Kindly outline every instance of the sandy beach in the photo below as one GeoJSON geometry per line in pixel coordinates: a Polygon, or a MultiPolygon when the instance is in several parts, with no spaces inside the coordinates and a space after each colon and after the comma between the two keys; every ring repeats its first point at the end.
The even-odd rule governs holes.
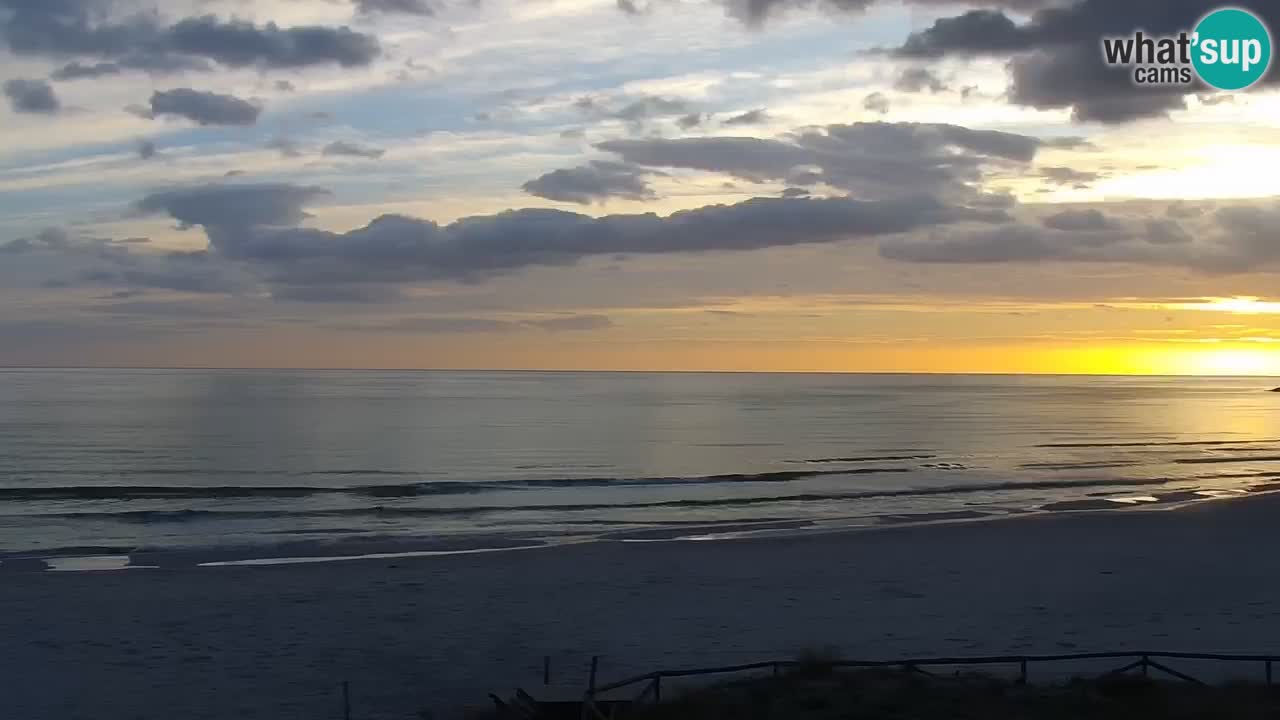
{"type": "Polygon", "coordinates": [[[1146,649],[1274,652],[1280,632],[1280,561],[1270,544],[1280,512],[1280,495],[1201,503],[1173,511],[1113,511],[768,539],[713,542],[603,543],[483,554],[267,567],[198,568],[89,573],[10,573],[0,579],[0,608],[5,718],[320,718],[340,716],[339,683],[348,679],[359,718],[410,718],[421,708],[449,718],[462,706],[482,704],[487,692],[540,684],[542,656],[551,654],[558,683],[582,682],[590,655],[601,654],[605,679],[650,669],[789,657],[804,648],[835,646],[847,657],[1146,649]]]}

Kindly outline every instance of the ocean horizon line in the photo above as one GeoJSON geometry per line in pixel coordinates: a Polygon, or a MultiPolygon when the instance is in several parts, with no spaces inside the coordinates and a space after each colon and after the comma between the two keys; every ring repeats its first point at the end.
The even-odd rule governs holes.
{"type": "Polygon", "coordinates": [[[271,366],[79,365],[57,365],[37,366],[0,364],[0,372],[21,371],[189,371],[224,372],[404,373],[549,374],[706,375],[806,375],[891,377],[899,376],[1017,377],[1149,378],[1259,379],[1280,379],[1280,375],[1254,374],[1150,373],[1058,372],[1006,372],[973,370],[959,371],[877,370],[755,370],[665,369],[597,369],[549,368],[474,368],[448,367],[435,368],[387,367],[271,366]]]}

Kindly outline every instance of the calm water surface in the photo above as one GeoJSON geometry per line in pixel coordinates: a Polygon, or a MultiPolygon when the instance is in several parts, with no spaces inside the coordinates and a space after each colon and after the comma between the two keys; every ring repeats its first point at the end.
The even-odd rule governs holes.
{"type": "Polygon", "coordinates": [[[0,370],[0,559],[114,556],[184,552],[200,560],[497,547],[601,538],[634,540],[715,537],[912,521],[978,518],[1028,512],[1130,507],[1263,490],[1280,481],[1280,396],[1265,392],[1276,379],[700,374],[75,370],[0,370]]]}

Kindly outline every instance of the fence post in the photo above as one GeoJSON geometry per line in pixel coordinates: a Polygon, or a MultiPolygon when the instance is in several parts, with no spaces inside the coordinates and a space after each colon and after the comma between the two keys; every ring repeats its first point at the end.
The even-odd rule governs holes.
{"type": "Polygon", "coordinates": [[[342,686],[343,698],[343,716],[344,720],[351,720],[350,689],[350,685],[349,681],[344,681],[342,686]]]}
{"type": "Polygon", "coordinates": [[[1267,660],[1265,664],[1266,672],[1266,680],[1268,686],[1272,685],[1273,681],[1273,664],[1271,660],[1267,660]]]}
{"type": "Polygon", "coordinates": [[[655,675],[654,684],[654,692],[655,704],[661,704],[662,701],[661,696],[661,684],[662,674],[655,675]]]}
{"type": "Polygon", "coordinates": [[[1025,686],[1028,682],[1028,662],[1026,659],[1022,659],[1020,663],[1020,674],[1019,683],[1025,686]]]}
{"type": "Polygon", "coordinates": [[[587,720],[598,715],[595,704],[595,693],[599,656],[592,656],[588,684],[588,688],[582,705],[581,720],[587,720]]]}
{"type": "Polygon", "coordinates": [[[1149,677],[1149,673],[1150,661],[1148,656],[1143,655],[1141,659],[1141,666],[1144,677],[1149,677]]]}
{"type": "Polygon", "coordinates": [[[551,660],[550,656],[544,656],[543,671],[543,676],[544,686],[549,686],[551,683],[551,660]]]}

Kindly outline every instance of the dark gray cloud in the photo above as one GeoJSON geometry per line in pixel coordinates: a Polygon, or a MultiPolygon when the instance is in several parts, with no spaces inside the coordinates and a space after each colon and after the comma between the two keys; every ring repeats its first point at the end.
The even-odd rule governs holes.
{"type": "Polygon", "coordinates": [[[946,91],[950,88],[930,69],[923,67],[909,67],[900,72],[894,83],[894,88],[901,92],[918,93],[926,91],[937,93],[946,91]]]}
{"type": "MultiPolygon", "coordinates": [[[[876,4],[889,4],[884,0],[706,0],[725,7],[728,14],[753,26],[759,26],[769,19],[791,10],[812,9],[840,13],[854,13],[864,11],[876,4]]],[[[950,7],[961,6],[986,6],[1028,11],[1058,4],[1064,0],[907,0],[910,4],[926,6],[950,7]]],[[[618,10],[630,15],[642,15],[661,5],[679,7],[673,0],[615,0],[618,10]]]]}
{"type": "Polygon", "coordinates": [[[560,169],[543,175],[524,184],[522,189],[527,193],[555,201],[585,204],[614,197],[636,200],[651,199],[655,197],[645,178],[649,172],[636,166],[618,162],[594,161],[587,165],[570,169],[560,169]]]}
{"type": "Polygon", "coordinates": [[[1049,166],[1038,168],[1040,176],[1052,183],[1059,185],[1068,185],[1079,188],[1086,187],[1101,177],[1100,173],[1076,170],[1072,168],[1060,166],[1049,166]]]}
{"type": "Polygon", "coordinates": [[[1091,232],[1103,231],[1115,228],[1113,221],[1098,209],[1089,208],[1087,209],[1069,209],[1048,216],[1042,221],[1045,227],[1064,231],[1091,232]]]}
{"type": "Polygon", "coordinates": [[[73,242],[69,234],[65,229],[51,227],[43,230],[32,237],[23,237],[0,245],[0,253],[7,254],[23,254],[43,250],[59,250],[69,249],[77,245],[77,242],[73,242]]]}
{"type": "Polygon", "coordinates": [[[313,26],[282,28],[271,22],[261,26],[240,20],[221,21],[212,16],[185,19],[170,27],[166,33],[167,45],[173,52],[207,58],[228,67],[298,68],[331,63],[346,67],[367,66],[381,54],[377,38],[344,27],[332,28],[313,26]]]}
{"type": "Polygon", "coordinates": [[[387,153],[384,149],[347,141],[336,141],[328,144],[322,150],[322,156],[334,156],[357,157],[367,159],[377,159],[382,157],[387,153]]]}
{"type": "MultiPolygon", "coordinates": [[[[137,69],[160,73],[204,67],[211,61],[228,67],[297,68],[328,64],[352,67],[369,65],[382,51],[376,38],[344,27],[303,26],[283,28],[273,23],[262,25],[240,20],[222,21],[211,15],[183,19],[166,25],[156,13],[140,13],[123,17],[114,16],[112,3],[99,0],[0,0],[0,40],[13,54],[59,58],[90,58],[114,62],[116,69],[137,69]]],[[[104,74],[112,72],[107,65],[87,66],[68,66],[72,76],[87,67],[104,74]]]]}
{"type": "Polygon", "coordinates": [[[723,123],[726,126],[745,126],[762,124],[771,120],[765,108],[758,108],[726,119],[723,123]]]}
{"type": "Polygon", "coordinates": [[[880,254],[885,258],[907,262],[972,264],[1024,262],[1052,260],[1080,260],[1093,259],[1120,246],[1123,240],[1121,236],[1105,234],[1100,237],[1095,233],[1075,233],[1044,227],[1025,224],[1007,224],[1002,226],[966,233],[950,234],[944,237],[903,239],[882,244],[880,254]]]}
{"type": "Polygon", "coordinates": [[[154,142],[149,140],[138,140],[136,148],[139,158],[145,160],[151,159],[155,157],[159,154],[158,148],[154,142]]]}
{"type": "Polygon", "coordinates": [[[62,106],[51,85],[44,80],[18,79],[7,80],[3,85],[3,93],[8,99],[13,110],[18,113],[39,114],[56,114],[61,110],[62,106]]]}
{"type": "Polygon", "coordinates": [[[392,13],[406,14],[422,16],[433,16],[436,11],[435,5],[427,0],[353,0],[357,11],[363,14],[392,13]]]}
{"type": "Polygon", "coordinates": [[[139,211],[168,214],[184,225],[202,225],[209,240],[210,251],[227,260],[249,263],[275,287],[359,285],[447,280],[474,281],[535,266],[571,265],[586,257],[638,254],[753,250],[781,246],[860,239],[965,221],[1003,221],[1004,213],[955,207],[925,195],[884,200],[758,198],[732,206],[715,205],[662,217],[652,214],[593,217],[555,210],[529,209],[462,219],[447,225],[399,215],[380,216],[365,227],[342,233],[285,225],[302,221],[305,206],[325,193],[321,189],[284,185],[213,185],[152,194],[138,204],[139,211]]]}
{"type": "Polygon", "coordinates": [[[1167,217],[1090,217],[1078,209],[1070,221],[1043,222],[1039,224],[1013,223],[967,232],[934,233],[930,236],[903,237],[884,241],[879,248],[882,257],[906,262],[979,264],[1059,261],[1177,267],[1208,273],[1241,273],[1273,270],[1280,266],[1280,245],[1274,241],[1276,223],[1280,221],[1280,203],[1273,200],[1258,204],[1226,205],[1203,217],[1193,229],[1167,217]]]}
{"type": "Polygon", "coordinates": [[[25,272],[28,267],[45,268],[53,277],[44,284],[49,287],[77,287],[145,289],[160,289],[197,293],[226,293],[245,288],[249,282],[241,269],[206,251],[188,252],[135,252],[135,247],[147,245],[135,238],[122,241],[79,236],[63,228],[49,228],[32,237],[19,239],[0,246],[0,253],[32,261],[51,261],[41,265],[17,267],[16,271],[25,272]]]}
{"type": "Polygon", "coordinates": [[[208,252],[175,252],[145,255],[130,253],[118,259],[115,264],[82,273],[78,279],[78,284],[97,286],[168,290],[177,292],[218,294],[235,292],[246,287],[247,279],[234,268],[208,252]]]}
{"type": "Polygon", "coordinates": [[[889,98],[883,93],[877,91],[869,94],[864,98],[862,104],[864,109],[873,112],[883,115],[887,114],[891,107],[889,98]]]}
{"type": "Polygon", "coordinates": [[[228,228],[232,227],[289,226],[299,223],[309,217],[303,207],[329,195],[328,191],[320,187],[283,184],[213,184],[158,192],[148,195],[135,206],[140,214],[167,214],[185,227],[199,226],[228,228]]]}
{"type": "Polygon", "coordinates": [[[188,88],[180,88],[172,90],[155,92],[150,101],[150,111],[153,116],[171,115],[185,118],[203,126],[218,125],[243,126],[254,125],[262,111],[260,105],[229,95],[199,91],[188,88]]]}
{"type": "Polygon", "coordinates": [[[1187,244],[1194,241],[1192,235],[1176,220],[1165,218],[1148,219],[1145,223],[1147,237],[1150,242],[1161,244],[1187,244]]]}
{"type": "Polygon", "coordinates": [[[708,116],[697,112],[684,115],[677,119],[676,123],[681,129],[688,130],[692,129],[701,125],[705,122],[708,116]]]}
{"type": "Polygon", "coordinates": [[[54,71],[50,76],[54,81],[69,81],[83,79],[95,79],[119,74],[125,70],[117,63],[102,62],[90,64],[85,64],[77,61],[69,63],[54,71]]]}
{"type": "Polygon", "coordinates": [[[875,4],[878,0],[717,0],[725,6],[730,15],[752,25],[759,25],[768,19],[789,9],[806,8],[816,8],[839,12],[860,12],[875,4]]]}
{"type": "MultiPolygon", "coordinates": [[[[1076,120],[1084,122],[1121,123],[1141,118],[1166,115],[1171,111],[1185,107],[1185,95],[1203,89],[1197,86],[1159,86],[1134,88],[1130,69],[1107,67],[1103,61],[1101,38],[1130,35],[1139,28],[1154,37],[1192,29],[1199,19],[1222,4],[1213,0],[1073,0],[1037,10],[1026,22],[1019,22],[1003,10],[980,8],[937,20],[931,27],[911,35],[895,52],[902,57],[925,59],[952,56],[985,56],[1008,57],[1010,81],[1008,95],[1011,102],[1040,109],[1071,109],[1076,120]]],[[[1268,0],[1246,0],[1233,4],[1255,12],[1273,27],[1280,21],[1280,4],[1268,0]]],[[[1274,84],[1280,76],[1275,67],[1264,81],[1274,84]]]]}
{"type": "Polygon", "coordinates": [[[801,130],[782,140],[735,137],[617,140],[600,143],[597,148],[619,155],[624,162],[645,167],[687,169],[728,174],[752,182],[779,181],[808,186],[820,182],[869,198],[926,193],[966,199],[977,193],[987,167],[1027,165],[1043,144],[1036,138],[1006,132],[973,130],[955,125],[900,123],[859,123],[801,130]]]}
{"type": "Polygon", "coordinates": [[[645,14],[648,10],[649,6],[641,1],[633,0],[616,0],[616,5],[617,9],[626,14],[635,16],[645,14]]]}

